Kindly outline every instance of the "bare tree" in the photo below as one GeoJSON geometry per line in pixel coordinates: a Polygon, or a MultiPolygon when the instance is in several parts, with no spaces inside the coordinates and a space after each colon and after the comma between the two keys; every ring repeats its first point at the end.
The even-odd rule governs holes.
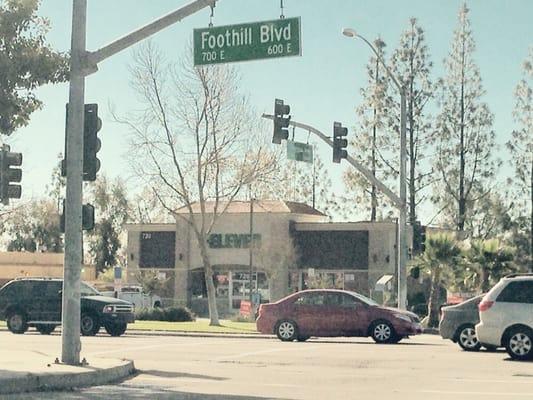
{"type": "Polygon", "coordinates": [[[150,42],[136,53],[132,67],[132,85],[139,95],[144,108],[118,121],[128,124],[132,132],[131,163],[136,175],[149,185],[163,207],[178,219],[182,219],[188,223],[199,244],[206,282],[210,320],[210,325],[219,325],[212,268],[206,240],[218,219],[245,188],[261,176],[270,174],[275,165],[275,158],[265,149],[266,145],[259,135],[246,98],[239,95],[239,75],[233,67],[223,65],[219,66],[193,67],[192,62],[192,52],[190,48],[182,63],[172,64],[166,61],[159,50],[150,42]]]}

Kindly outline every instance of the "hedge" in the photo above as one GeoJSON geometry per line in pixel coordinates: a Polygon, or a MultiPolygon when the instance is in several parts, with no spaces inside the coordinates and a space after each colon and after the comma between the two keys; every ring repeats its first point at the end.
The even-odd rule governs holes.
{"type": "Polygon", "coordinates": [[[140,309],[136,311],[136,320],[153,320],[158,321],[179,322],[183,322],[194,321],[194,316],[188,308],[184,307],[170,307],[166,308],[160,308],[140,309]]]}

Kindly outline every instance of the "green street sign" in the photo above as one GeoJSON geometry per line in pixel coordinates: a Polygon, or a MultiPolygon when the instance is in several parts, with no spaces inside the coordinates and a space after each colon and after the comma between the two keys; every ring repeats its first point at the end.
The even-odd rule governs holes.
{"type": "Polygon", "coordinates": [[[309,163],[313,162],[313,146],[305,143],[296,142],[287,140],[287,158],[292,160],[305,162],[309,163]]]}
{"type": "Polygon", "coordinates": [[[267,21],[207,28],[194,29],[193,35],[194,55],[194,62],[196,66],[212,64],[225,63],[301,55],[301,30],[300,17],[267,21]]]}

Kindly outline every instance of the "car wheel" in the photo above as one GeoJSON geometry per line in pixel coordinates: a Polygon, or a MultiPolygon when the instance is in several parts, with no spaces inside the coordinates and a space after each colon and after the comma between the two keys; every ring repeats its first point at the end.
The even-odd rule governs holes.
{"type": "Polygon", "coordinates": [[[278,338],[283,341],[292,341],[298,338],[298,330],[297,326],[293,321],[287,320],[282,320],[277,324],[276,329],[276,333],[278,338]]]}
{"type": "Polygon", "coordinates": [[[55,329],[55,325],[41,324],[35,325],[38,332],[44,335],[48,335],[52,333],[55,329]]]}
{"type": "Polygon", "coordinates": [[[297,341],[302,342],[303,342],[307,341],[310,337],[311,336],[300,335],[297,337],[297,341]]]}
{"type": "Polygon", "coordinates": [[[531,330],[524,327],[519,327],[512,330],[506,335],[505,346],[506,349],[511,358],[518,360],[527,360],[533,358],[533,333],[531,330]]]}
{"type": "Polygon", "coordinates": [[[479,351],[481,347],[481,343],[478,341],[474,325],[464,325],[459,328],[457,332],[457,341],[459,345],[463,350],[468,351],[479,351]]]}
{"type": "Polygon", "coordinates": [[[387,343],[393,343],[396,337],[396,335],[393,326],[387,321],[381,320],[383,321],[377,321],[373,323],[370,330],[371,336],[375,342],[380,344],[387,343]]]}
{"type": "Polygon", "coordinates": [[[127,324],[125,323],[118,323],[114,324],[106,324],[104,327],[107,333],[112,336],[115,337],[122,336],[120,335],[124,334],[127,328],[127,324]]]}
{"type": "Polygon", "coordinates": [[[400,342],[403,338],[403,337],[397,335],[391,339],[389,343],[396,344],[400,342]]]}
{"type": "Polygon", "coordinates": [[[97,334],[100,328],[100,326],[97,317],[92,314],[86,313],[81,315],[80,324],[80,331],[83,336],[93,336],[97,334]]]}
{"type": "Polygon", "coordinates": [[[7,317],[7,326],[10,331],[15,334],[24,334],[28,329],[27,321],[25,314],[19,311],[12,311],[7,317]]]}

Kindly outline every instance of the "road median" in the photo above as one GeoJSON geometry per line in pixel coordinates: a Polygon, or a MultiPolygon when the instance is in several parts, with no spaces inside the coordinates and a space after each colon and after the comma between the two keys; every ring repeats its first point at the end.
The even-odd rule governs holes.
{"type": "Polygon", "coordinates": [[[79,366],[72,366],[54,362],[51,356],[40,353],[21,350],[1,351],[0,370],[0,394],[10,394],[36,391],[59,390],[101,385],[119,381],[126,378],[134,373],[135,369],[133,361],[127,360],[96,358],[88,360],[87,364],[79,366]]]}

